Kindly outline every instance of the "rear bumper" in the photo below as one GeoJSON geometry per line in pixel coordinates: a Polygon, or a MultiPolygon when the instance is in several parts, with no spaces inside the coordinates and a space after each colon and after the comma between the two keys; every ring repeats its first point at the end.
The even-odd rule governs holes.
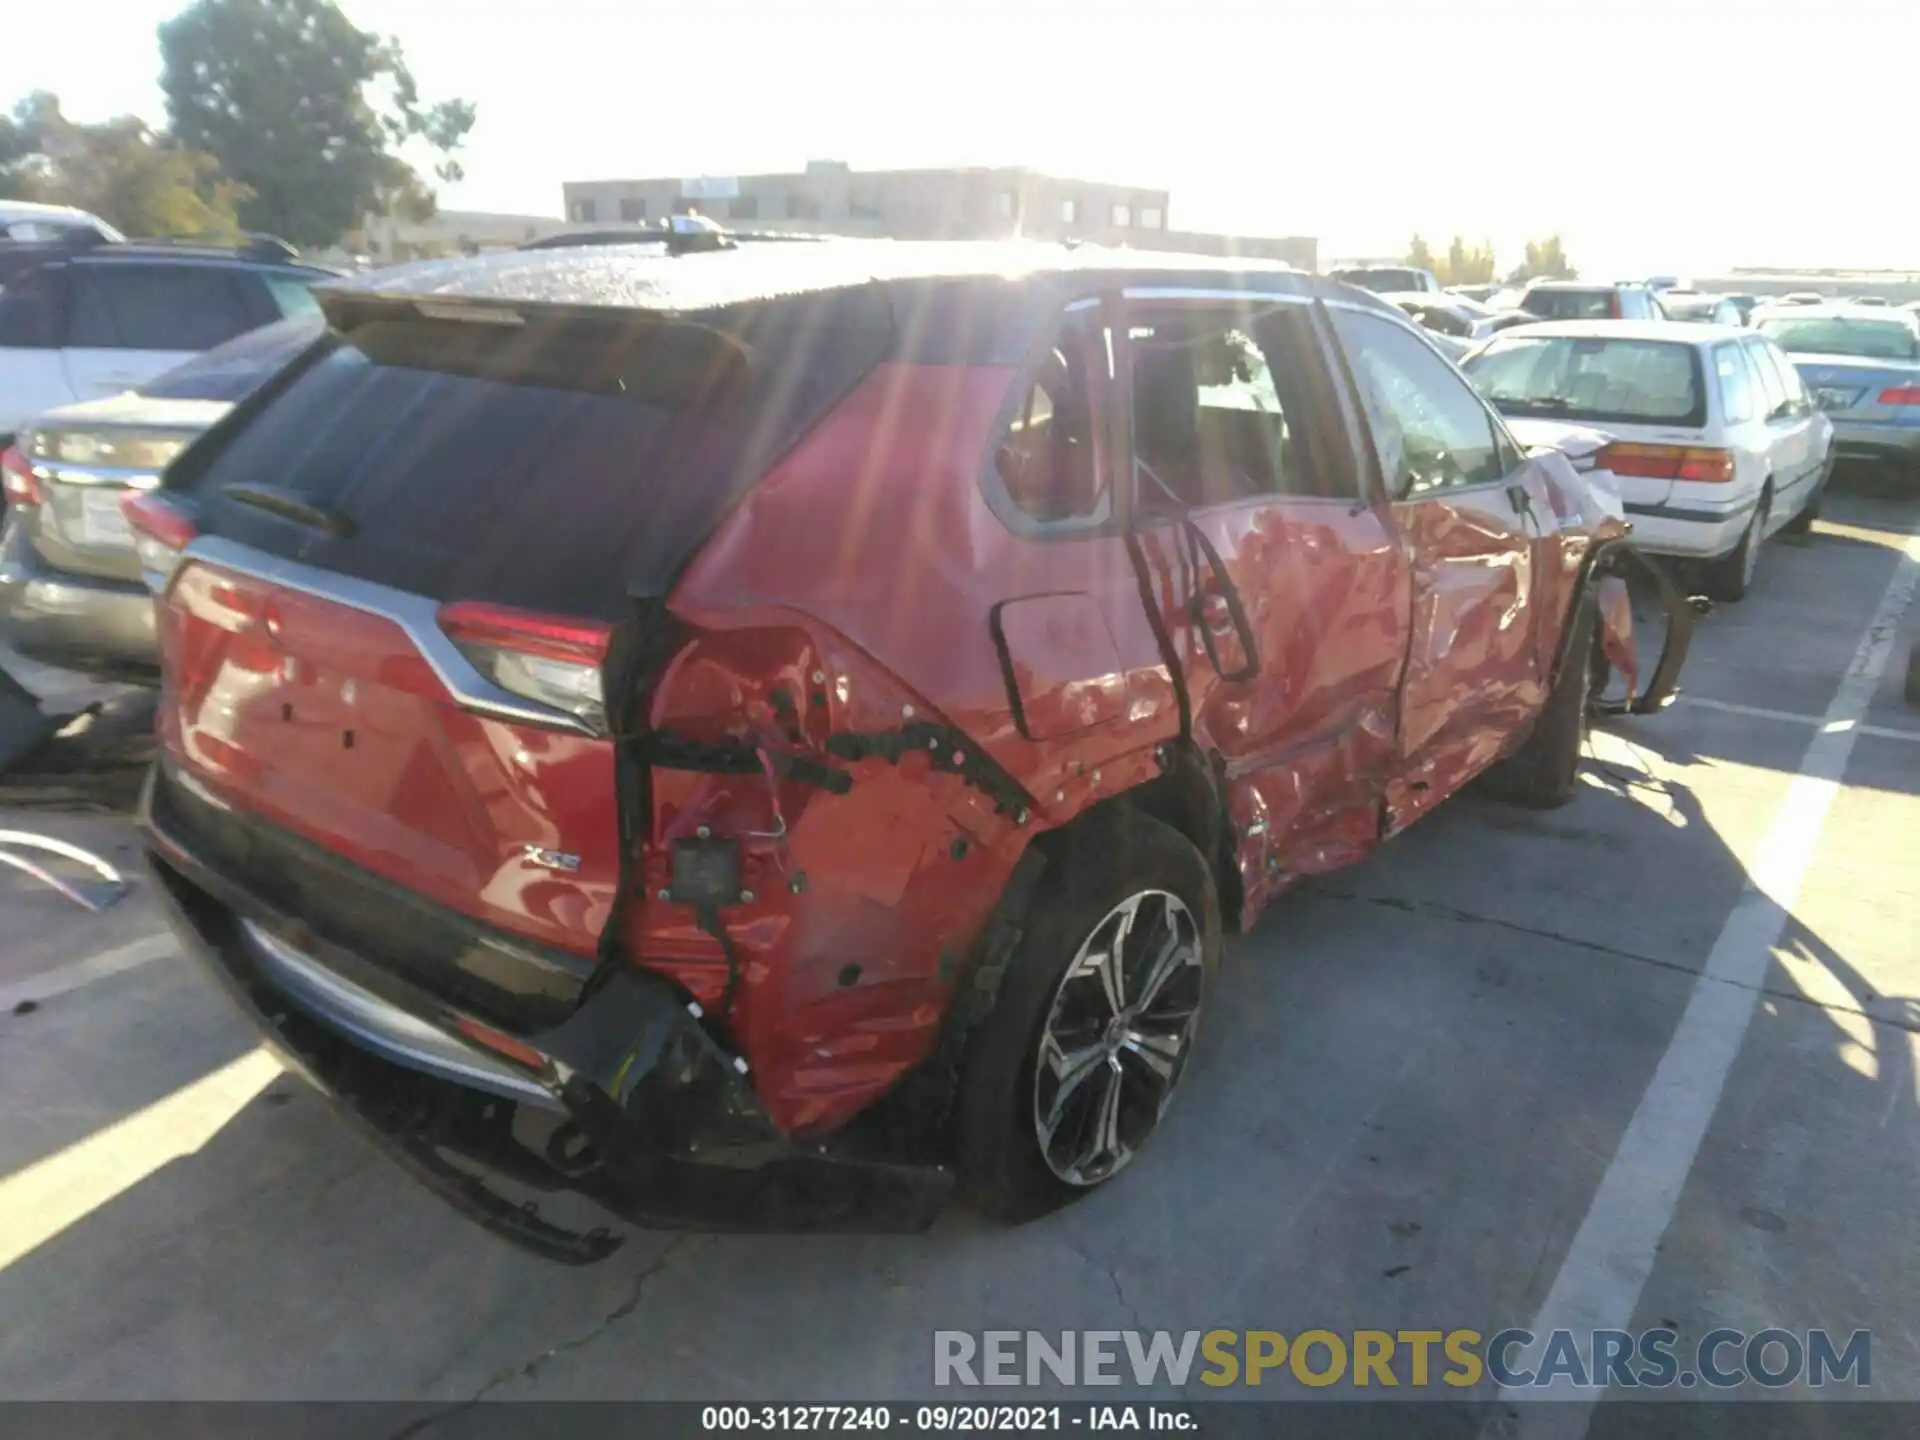
{"type": "Polygon", "coordinates": [[[153,597],[143,585],[74,574],[49,568],[32,548],[23,525],[11,518],[0,531],[0,635],[26,656],[103,679],[150,683],[158,677],[153,597]]]}
{"type": "Polygon", "coordinates": [[[328,1096],[399,1164],[469,1218],[542,1257],[577,1264],[601,1259],[620,1243],[603,1228],[578,1231],[550,1223],[515,1193],[574,1193],[642,1227],[721,1230],[923,1229],[934,1220],[952,1188],[944,1168],[893,1164],[790,1142],[767,1121],[749,1083],[671,983],[627,965],[612,967],[563,1021],[535,1033],[510,1035],[362,957],[327,943],[191,853],[156,820],[151,775],[139,810],[156,891],[182,944],[283,1061],[328,1096]]]}
{"type": "Polygon", "coordinates": [[[1843,458],[1891,460],[1911,465],[1920,464],[1920,424],[1903,425],[1894,423],[1845,420],[1835,417],[1833,422],[1835,451],[1843,458]]]}
{"type": "Polygon", "coordinates": [[[1645,553],[1686,558],[1709,559],[1729,552],[1736,546],[1757,504],[1757,496],[1721,501],[1696,500],[1692,497],[1655,504],[1625,502],[1624,510],[1633,527],[1632,544],[1645,553]]]}

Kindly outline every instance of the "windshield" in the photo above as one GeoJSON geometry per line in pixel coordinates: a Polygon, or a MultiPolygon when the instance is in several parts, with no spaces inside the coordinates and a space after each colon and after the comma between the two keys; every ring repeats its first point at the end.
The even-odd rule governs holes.
{"type": "Polygon", "coordinates": [[[1704,387],[1698,355],[1691,345],[1661,341],[1583,337],[1513,335],[1497,339],[1462,366],[1475,384],[1503,414],[1522,417],[1562,417],[1588,420],[1699,426],[1705,423],[1704,387]]]}
{"type": "Polygon", "coordinates": [[[1905,361],[1920,360],[1920,334],[1912,325],[1894,320],[1864,319],[1827,315],[1762,320],[1756,328],[1790,353],[1822,354],[1905,361]]]}

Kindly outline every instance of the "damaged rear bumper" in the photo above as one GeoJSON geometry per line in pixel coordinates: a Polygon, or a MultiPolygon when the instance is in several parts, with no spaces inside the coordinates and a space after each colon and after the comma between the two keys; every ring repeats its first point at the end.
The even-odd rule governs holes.
{"type": "Polygon", "coordinates": [[[575,1265],[604,1258],[622,1243],[605,1227],[574,1229],[555,1223],[524,1197],[570,1192],[637,1226],[695,1230],[918,1230],[932,1223],[953,1187],[944,1166],[895,1163],[829,1145],[804,1145],[780,1134],[763,1113],[739,1063],[716,1043],[685,996],[666,980],[625,965],[610,966],[566,1019],[536,1034],[509,1035],[362,958],[332,946],[201,861],[155,823],[151,776],[140,809],[156,891],[182,942],[283,1061],[337,1103],[390,1157],[467,1217],[527,1250],[575,1265]]]}

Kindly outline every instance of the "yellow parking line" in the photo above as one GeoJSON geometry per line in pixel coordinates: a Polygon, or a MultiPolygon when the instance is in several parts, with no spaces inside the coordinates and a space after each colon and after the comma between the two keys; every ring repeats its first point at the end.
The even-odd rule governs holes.
{"type": "Polygon", "coordinates": [[[0,1270],[5,1268],[139,1183],[170,1161],[195,1153],[282,1072],[282,1066],[262,1047],[168,1095],[153,1104],[0,1181],[0,1270]]]}

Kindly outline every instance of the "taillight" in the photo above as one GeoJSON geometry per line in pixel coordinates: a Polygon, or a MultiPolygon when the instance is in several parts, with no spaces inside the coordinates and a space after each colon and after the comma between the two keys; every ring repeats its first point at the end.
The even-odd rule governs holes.
{"type": "Polygon", "coordinates": [[[10,445],[0,455],[0,483],[8,503],[18,505],[39,505],[42,501],[42,493],[27,457],[18,445],[10,445]]]}
{"type": "Polygon", "coordinates": [[[1891,406],[1920,406],[1920,384],[1882,389],[1878,398],[1880,404],[1891,406]]]}
{"type": "Polygon", "coordinates": [[[1609,310],[1610,318],[1619,319],[1623,318],[1622,301],[1617,291],[1609,296],[1609,310]]]}
{"type": "Polygon", "coordinates": [[[606,721],[601,672],[612,632],[606,624],[548,615],[478,602],[463,601],[446,604],[437,611],[440,628],[484,675],[506,692],[571,713],[597,731],[605,730],[606,721]]]}
{"type": "Polygon", "coordinates": [[[1730,482],[1734,474],[1733,452],[1721,449],[1615,442],[1604,447],[1598,454],[1597,465],[1618,475],[1714,483],[1730,482]]]}
{"type": "Polygon", "coordinates": [[[192,518],[165,499],[162,492],[128,492],[120,501],[120,507],[133,532],[135,549],[140,561],[143,578],[156,595],[164,590],[185,549],[199,533],[192,518]]]}

